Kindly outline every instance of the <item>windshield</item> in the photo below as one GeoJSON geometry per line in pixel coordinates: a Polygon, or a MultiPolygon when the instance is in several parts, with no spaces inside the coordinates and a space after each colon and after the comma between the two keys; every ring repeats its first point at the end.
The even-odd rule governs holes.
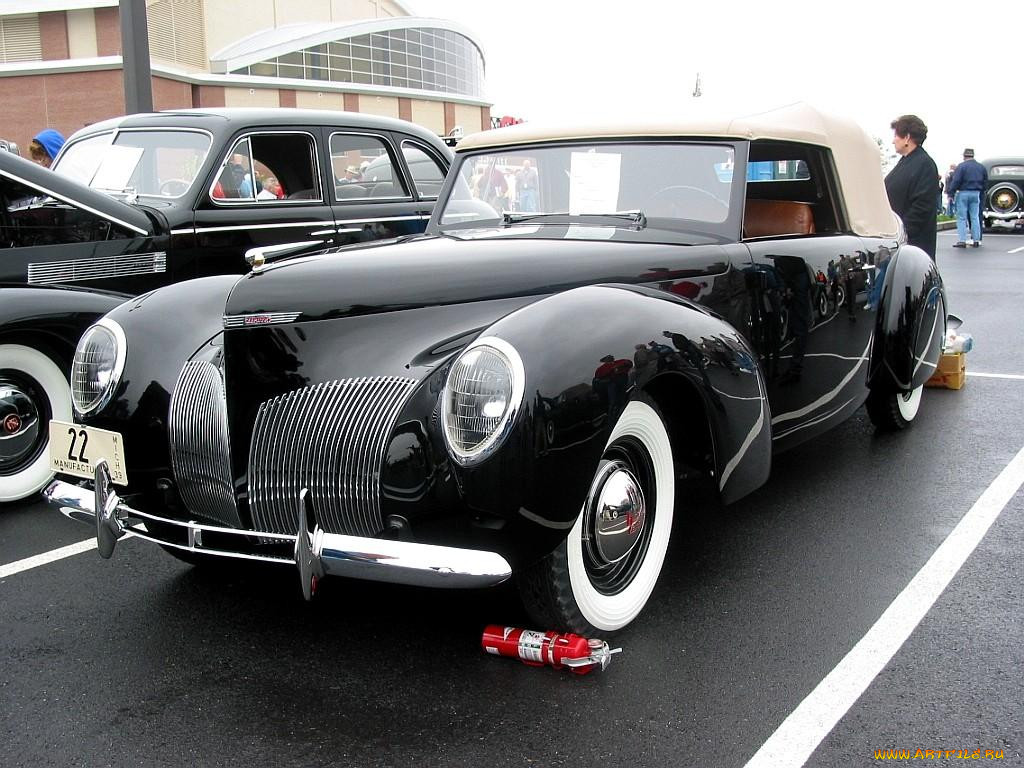
{"type": "Polygon", "coordinates": [[[534,232],[546,225],[563,226],[563,237],[693,242],[693,234],[728,236],[732,225],[734,147],[726,145],[685,143],[598,143],[594,142],[476,154],[462,157],[453,186],[436,220],[441,232],[473,236],[468,230],[487,228],[507,229],[507,236],[517,236],[516,227],[534,232]]]}
{"type": "Polygon", "coordinates": [[[136,130],[102,134],[85,138],[67,147],[54,167],[54,171],[101,191],[118,193],[133,192],[137,195],[170,198],[180,197],[189,190],[203,164],[211,145],[211,138],[203,132],[184,130],[136,130]]]}

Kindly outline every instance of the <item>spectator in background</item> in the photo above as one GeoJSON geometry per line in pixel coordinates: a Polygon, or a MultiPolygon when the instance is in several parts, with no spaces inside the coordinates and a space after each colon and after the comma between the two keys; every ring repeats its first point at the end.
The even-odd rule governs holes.
{"type": "Polygon", "coordinates": [[[29,150],[32,161],[43,166],[49,168],[65,142],[64,137],[57,131],[53,129],[45,129],[37,134],[30,143],[29,150]]]}
{"type": "Polygon", "coordinates": [[[969,217],[972,236],[972,247],[980,247],[982,238],[980,208],[982,192],[985,188],[988,177],[986,168],[974,159],[974,149],[966,148],[963,154],[964,161],[956,167],[951,184],[951,190],[956,196],[956,213],[958,240],[953,246],[957,248],[967,247],[966,232],[969,217]]]}
{"type": "Polygon", "coordinates": [[[955,215],[955,210],[954,206],[955,202],[954,195],[951,189],[952,180],[956,168],[956,164],[951,164],[945,178],[945,189],[947,201],[946,215],[953,218],[955,215]]]}
{"type": "Polygon", "coordinates": [[[939,185],[936,209],[937,215],[941,215],[944,211],[943,200],[943,195],[944,183],[940,174],[938,177],[938,185],[939,185]]]}
{"type": "Polygon", "coordinates": [[[525,159],[520,169],[516,174],[516,178],[519,204],[518,210],[530,212],[537,210],[537,199],[538,177],[537,170],[532,167],[531,159],[525,159]]]}
{"type": "Polygon", "coordinates": [[[904,115],[890,123],[894,133],[892,144],[901,158],[885,179],[885,185],[891,208],[903,221],[908,243],[921,248],[934,260],[936,248],[936,218],[935,207],[938,194],[938,171],[934,162],[921,146],[927,138],[927,127],[917,115],[904,115]]]}

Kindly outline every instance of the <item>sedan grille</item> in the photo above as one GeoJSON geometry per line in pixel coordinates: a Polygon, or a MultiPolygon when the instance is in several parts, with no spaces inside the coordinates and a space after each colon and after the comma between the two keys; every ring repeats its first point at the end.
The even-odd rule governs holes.
{"type": "Polygon", "coordinates": [[[191,512],[233,527],[241,527],[233,489],[224,387],[220,372],[215,365],[204,361],[194,361],[186,364],[181,372],[170,403],[169,436],[172,465],[183,501],[191,512]]]}
{"type": "Polygon", "coordinates": [[[400,411],[416,381],[395,376],[336,380],[300,389],[262,403],[256,416],[249,456],[249,500],[255,529],[292,534],[298,527],[297,501],[302,487],[310,490],[319,526],[326,531],[352,535],[373,536],[383,528],[380,509],[380,476],[389,436],[400,411]]]}

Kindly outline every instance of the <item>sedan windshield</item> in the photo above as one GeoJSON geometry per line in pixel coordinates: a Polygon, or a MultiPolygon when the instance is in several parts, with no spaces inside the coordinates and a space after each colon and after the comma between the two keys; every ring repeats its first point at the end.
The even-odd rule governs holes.
{"type": "Polygon", "coordinates": [[[456,180],[437,218],[440,231],[461,236],[479,236],[479,229],[504,229],[507,236],[538,232],[549,225],[563,228],[563,237],[665,241],[691,241],[693,233],[721,237],[730,235],[734,147],[708,143],[600,143],[596,142],[489,152],[464,156],[458,167],[456,180]]]}
{"type": "Polygon", "coordinates": [[[85,138],[67,147],[54,167],[55,171],[101,191],[167,198],[180,197],[188,191],[200,170],[210,148],[211,140],[209,135],[198,131],[178,130],[133,130],[102,134],[85,138]]]}

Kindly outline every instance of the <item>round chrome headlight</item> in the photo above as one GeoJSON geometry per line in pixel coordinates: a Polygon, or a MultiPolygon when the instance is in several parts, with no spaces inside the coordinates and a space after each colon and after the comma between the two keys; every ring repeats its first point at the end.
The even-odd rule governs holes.
{"type": "Polygon", "coordinates": [[[450,369],[442,395],[442,418],[444,435],[451,454],[460,464],[470,464],[483,459],[497,448],[510,429],[522,404],[525,385],[525,375],[522,360],[513,346],[498,337],[484,337],[473,342],[455,361],[450,369]]]}
{"type": "Polygon", "coordinates": [[[99,410],[109,402],[123,371],[127,348],[125,336],[120,326],[113,320],[103,318],[87,330],[79,342],[74,357],[71,374],[71,385],[72,403],[77,414],[83,416],[99,410]]]}

